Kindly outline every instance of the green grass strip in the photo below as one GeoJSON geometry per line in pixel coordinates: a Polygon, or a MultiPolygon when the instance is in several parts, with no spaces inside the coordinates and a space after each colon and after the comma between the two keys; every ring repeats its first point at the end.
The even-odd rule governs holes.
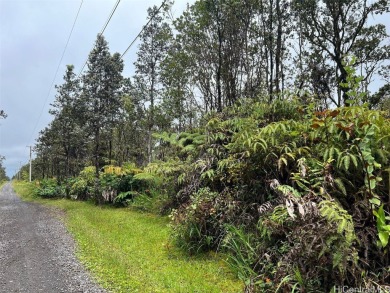
{"type": "Polygon", "coordinates": [[[3,186],[8,182],[5,181],[1,181],[0,184],[0,190],[1,190],[3,186]]]}
{"type": "MultiPolygon", "coordinates": [[[[169,239],[170,230],[168,226],[169,220],[165,218],[128,209],[116,209],[109,207],[99,207],[87,202],[82,202],[66,200],[44,200],[40,199],[39,202],[60,208],[66,212],[66,224],[78,243],[78,257],[97,279],[102,286],[113,292],[242,292],[242,284],[229,272],[220,256],[211,254],[195,257],[190,257],[182,253],[170,244],[169,239]]],[[[31,185],[17,182],[14,186],[18,193],[31,201],[31,185]]]]}

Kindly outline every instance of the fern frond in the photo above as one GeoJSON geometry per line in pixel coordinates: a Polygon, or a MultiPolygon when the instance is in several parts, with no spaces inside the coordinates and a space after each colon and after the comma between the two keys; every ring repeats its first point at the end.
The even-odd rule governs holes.
{"type": "Polygon", "coordinates": [[[349,156],[352,162],[356,169],[358,166],[358,162],[357,157],[353,154],[349,154],[349,156]]]}
{"type": "Polygon", "coordinates": [[[338,178],[334,179],[334,184],[335,182],[338,188],[343,194],[343,195],[347,195],[347,192],[344,184],[342,180],[340,179],[342,178],[338,178]]]}
{"type": "Polygon", "coordinates": [[[356,238],[352,216],[344,209],[334,201],[324,200],[319,203],[319,209],[322,217],[324,217],[328,222],[333,223],[337,226],[337,233],[344,235],[345,239],[350,241],[346,244],[351,245],[356,238]]]}
{"type": "Polygon", "coordinates": [[[344,161],[344,166],[345,170],[349,170],[350,162],[350,157],[351,156],[348,155],[344,156],[343,163],[344,161]]]}
{"type": "Polygon", "coordinates": [[[301,196],[301,195],[297,190],[292,187],[288,185],[280,185],[275,189],[281,192],[284,196],[293,195],[295,197],[300,198],[301,196]]]}
{"type": "Polygon", "coordinates": [[[283,205],[284,203],[284,197],[282,196],[280,196],[276,198],[268,201],[259,206],[257,210],[258,210],[260,216],[272,210],[277,206],[283,205]]]}
{"type": "Polygon", "coordinates": [[[156,182],[159,181],[159,177],[152,173],[144,172],[142,172],[134,175],[134,179],[144,181],[156,182]]]}

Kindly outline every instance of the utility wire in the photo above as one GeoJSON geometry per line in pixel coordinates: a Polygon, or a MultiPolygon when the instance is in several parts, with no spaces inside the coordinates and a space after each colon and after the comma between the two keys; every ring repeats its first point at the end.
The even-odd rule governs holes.
{"type": "MultiPolygon", "coordinates": [[[[111,20],[111,19],[117,8],[121,0],[117,0],[117,1],[112,10],[107,20],[100,33],[99,34],[100,37],[104,32],[108,25],[111,20]]],[[[79,78],[84,69],[88,61],[88,58],[87,58],[82,67],[78,75],[79,78]]]]}
{"type": "Polygon", "coordinates": [[[75,27],[83,2],[83,0],[81,0],[80,6],[79,7],[75,18],[70,32],[65,46],[63,51],[59,62],[53,79],[51,85],[50,85],[48,93],[42,108],[39,116],[33,130],[29,141],[31,142],[35,131],[41,118],[45,107],[49,98],[51,91],[52,88],[56,79],[60,67],[66,51],[71,37],[73,33],[75,27]]]}
{"type": "Polygon", "coordinates": [[[117,1],[111,13],[104,26],[100,33],[101,36],[104,32],[107,26],[116,10],[120,2],[120,0],[117,0],[117,1]]]}
{"type": "Polygon", "coordinates": [[[121,56],[122,57],[124,56],[133,45],[142,33],[154,18],[160,11],[161,9],[164,5],[167,0],[164,0],[162,4],[160,6],[156,12],[142,28],[140,32],[138,34],[130,44],[121,56]]]}
{"type": "MultiPolygon", "coordinates": [[[[49,97],[57,75],[64,56],[72,34],[82,6],[84,0],[81,0],[80,6],[76,16],[70,33],[65,47],[63,52],[54,77],[44,104],[31,136],[29,141],[31,141],[35,131],[43,113],[44,109],[49,97]]],[[[142,28],[141,30],[127,48],[121,56],[122,58],[126,54],[149,24],[160,11],[162,7],[163,7],[167,0],[164,0],[156,12],[142,28]]],[[[112,10],[99,35],[102,35],[106,29],[114,14],[121,0],[117,0],[112,10]]],[[[79,78],[84,69],[88,61],[88,57],[81,68],[78,76],[79,78]]]]}

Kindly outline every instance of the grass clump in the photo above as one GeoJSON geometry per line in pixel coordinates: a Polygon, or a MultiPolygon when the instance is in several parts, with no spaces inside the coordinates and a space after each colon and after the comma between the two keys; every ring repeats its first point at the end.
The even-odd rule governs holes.
{"type": "Polygon", "coordinates": [[[21,196],[24,200],[29,201],[37,200],[37,201],[41,200],[36,196],[35,191],[35,187],[36,189],[35,184],[24,181],[19,181],[15,180],[13,181],[12,182],[12,186],[16,193],[21,196]]]}

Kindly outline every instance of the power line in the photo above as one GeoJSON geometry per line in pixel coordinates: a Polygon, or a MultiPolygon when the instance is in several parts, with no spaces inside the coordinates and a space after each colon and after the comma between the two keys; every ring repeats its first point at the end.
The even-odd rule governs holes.
{"type": "Polygon", "coordinates": [[[42,108],[39,116],[32,132],[32,134],[29,141],[31,142],[35,131],[42,116],[45,106],[46,105],[51,92],[51,90],[53,86],[57,76],[60,67],[66,51],[76,23],[83,3],[83,0],[81,0],[80,6],[79,7],[75,18],[70,32],[65,46],[63,51],[59,62],[53,79],[51,85],[50,85],[48,93],[42,108]]]}
{"type": "MultiPolygon", "coordinates": [[[[44,109],[49,97],[60,67],[72,34],[80,12],[84,0],[81,0],[80,6],[77,13],[70,33],[65,47],[58,65],[52,82],[50,86],[49,91],[44,104],[41,111],[38,119],[33,130],[30,140],[31,141],[35,131],[42,116],[44,109]]],[[[160,11],[162,7],[163,7],[167,0],[164,0],[156,12],[142,28],[141,30],[127,48],[121,56],[122,58],[133,45],[142,33],[154,18],[160,11]]],[[[113,8],[99,35],[102,35],[106,29],[114,14],[121,0],[117,0],[113,8]]],[[[83,71],[88,61],[88,57],[82,67],[77,77],[79,77],[83,71]]]]}
{"type": "Polygon", "coordinates": [[[115,5],[109,17],[100,33],[101,36],[104,32],[107,26],[116,10],[120,2],[120,0],[118,0],[115,5]]]}
{"type": "Polygon", "coordinates": [[[161,9],[164,5],[167,0],[164,0],[162,4],[160,6],[156,12],[142,28],[140,32],[138,34],[130,44],[121,56],[122,57],[124,56],[133,45],[139,37],[149,24],[160,11],[161,9]]]}
{"type": "MultiPolygon", "coordinates": [[[[110,14],[99,35],[102,35],[107,27],[120,2],[122,0],[117,0],[117,1],[112,10],[110,14]]],[[[88,56],[82,67],[78,75],[78,77],[80,76],[84,69],[88,61],[88,56]]]]}

